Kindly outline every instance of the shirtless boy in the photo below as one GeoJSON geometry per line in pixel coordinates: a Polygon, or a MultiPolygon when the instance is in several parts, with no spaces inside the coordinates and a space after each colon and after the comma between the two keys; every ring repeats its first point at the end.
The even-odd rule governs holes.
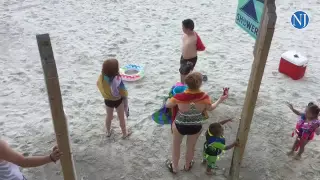
{"type": "Polygon", "coordinates": [[[197,37],[194,31],[194,23],[191,19],[187,19],[183,21],[182,22],[182,29],[184,33],[183,40],[182,55],[180,61],[180,68],[179,70],[181,79],[181,83],[184,83],[184,80],[187,74],[188,75],[193,70],[196,64],[197,60],[197,46],[196,48],[197,41],[197,37]]]}

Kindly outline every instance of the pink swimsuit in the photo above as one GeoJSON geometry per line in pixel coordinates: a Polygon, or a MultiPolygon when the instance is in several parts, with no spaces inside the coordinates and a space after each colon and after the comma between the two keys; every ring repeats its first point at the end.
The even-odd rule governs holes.
{"type": "Polygon", "coordinates": [[[320,120],[316,119],[309,122],[306,122],[304,119],[300,118],[297,123],[296,125],[296,129],[295,131],[299,138],[311,140],[315,137],[314,136],[316,130],[320,125],[320,120]]]}

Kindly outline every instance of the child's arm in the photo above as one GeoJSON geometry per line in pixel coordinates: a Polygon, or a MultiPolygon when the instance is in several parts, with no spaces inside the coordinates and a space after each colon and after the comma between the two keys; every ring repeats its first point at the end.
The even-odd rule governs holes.
{"type": "Polygon", "coordinates": [[[11,148],[9,146],[5,141],[1,140],[0,141],[0,159],[10,162],[17,165],[21,167],[35,167],[43,165],[51,162],[56,161],[60,159],[61,153],[57,148],[54,148],[54,152],[47,156],[41,156],[25,157],[21,154],[15,151],[11,148]]]}
{"type": "Polygon", "coordinates": [[[223,125],[227,123],[232,121],[232,119],[225,119],[227,120],[220,121],[219,124],[223,125]]]}
{"type": "Polygon", "coordinates": [[[303,115],[302,114],[301,112],[295,109],[294,108],[292,104],[291,103],[287,103],[287,106],[290,108],[292,112],[299,116],[303,115]]]}
{"type": "Polygon", "coordinates": [[[233,148],[234,147],[239,143],[235,142],[231,144],[227,146],[226,146],[224,150],[228,150],[233,148]]]}

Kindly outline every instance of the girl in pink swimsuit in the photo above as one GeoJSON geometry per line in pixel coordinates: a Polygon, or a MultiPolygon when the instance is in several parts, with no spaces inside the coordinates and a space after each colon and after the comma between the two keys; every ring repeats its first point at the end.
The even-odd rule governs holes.
{"type": "Polygon", "coordinates": [[[297,137],[290,152],[289,151],[288,155],[293,155],[294,151],[299,149],[299,150],[295,158],[300,159],[302,154],[304,151],[305,146],[309,141],[313,139],[316,129],[319,128],[320,124],[320,120],[318,120],[318,117],[320,110],[318,106],[314,104],[307,106],[305,115],[301,115],[296,125],[296,129],[295,132],[297,135],[297,137]]]}

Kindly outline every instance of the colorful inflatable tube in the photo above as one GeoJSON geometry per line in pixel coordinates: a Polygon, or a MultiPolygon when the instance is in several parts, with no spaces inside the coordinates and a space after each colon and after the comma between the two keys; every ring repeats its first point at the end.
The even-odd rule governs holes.
{"type": "Polygon", "coordinates": [[[123,80],[126,81],[135,81],[139,80],[144,77],[144,70],[142,66],[131,64],[125,66],[120,68],[120,74],[123,80]]]}

